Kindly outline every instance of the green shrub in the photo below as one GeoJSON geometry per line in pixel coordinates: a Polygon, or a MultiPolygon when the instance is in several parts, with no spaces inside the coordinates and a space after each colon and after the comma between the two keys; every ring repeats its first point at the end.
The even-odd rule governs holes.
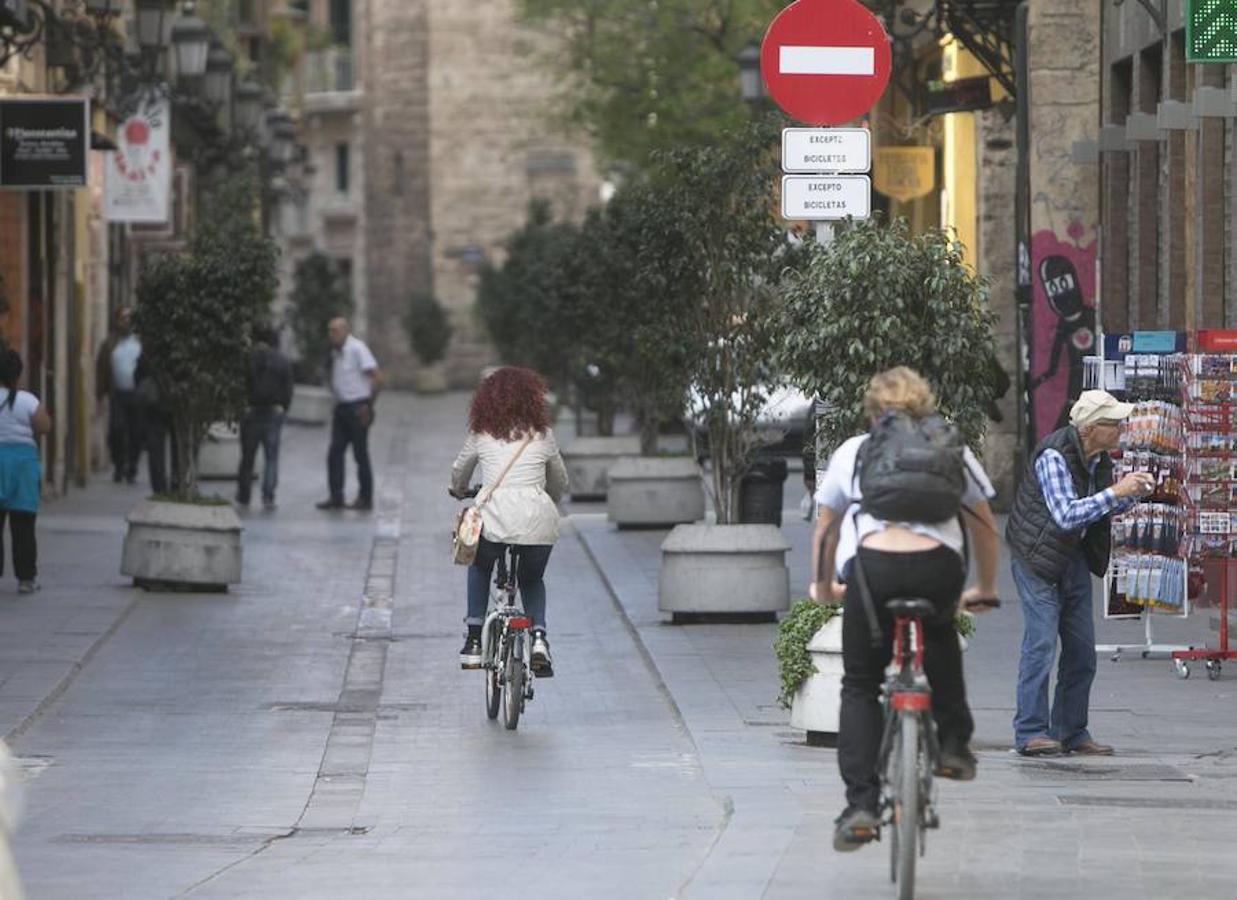
{"type": "Polygon", "coordinates": [[[809,599],[797,601],[780,623],[774,647],[778,663],[780,683],[779,705],[789,710],[795,693],[808,678],[817,671],[812,662],[807,646],[815,634],[841,610],[839,605],[818,603],[809,599]]]}
{"type": "Polygon", "coordinates": [[[444,358],[453,330],[445,311],[437,299],[431,294],[419,292],[412,296],[404,323],[408,334],[412,350],[424,365],[431,365],[444,358]]]}

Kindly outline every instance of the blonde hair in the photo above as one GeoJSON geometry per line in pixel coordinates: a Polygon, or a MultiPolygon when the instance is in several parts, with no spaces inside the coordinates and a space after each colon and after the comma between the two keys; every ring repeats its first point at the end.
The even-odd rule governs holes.
{"type": "Polygon", "coordinates": [[[898,410],[920,419],[936,412],[936,398],[929,384],[919,373],[905,366],[898,366],[873,376],[864,395],[864,408],[869,418],[875,419],[887,410],[898,410]]]}

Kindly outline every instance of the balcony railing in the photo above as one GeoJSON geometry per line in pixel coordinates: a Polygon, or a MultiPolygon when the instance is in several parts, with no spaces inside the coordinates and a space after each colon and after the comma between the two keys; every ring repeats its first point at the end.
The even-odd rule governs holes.
{"type": "Polygon", "coordinates": [[[305,90],[307,94],[355,91],[355,85],[352,52],[349,47],[333,47],[328,49],[307,54],[305,72],[305,90]]]}

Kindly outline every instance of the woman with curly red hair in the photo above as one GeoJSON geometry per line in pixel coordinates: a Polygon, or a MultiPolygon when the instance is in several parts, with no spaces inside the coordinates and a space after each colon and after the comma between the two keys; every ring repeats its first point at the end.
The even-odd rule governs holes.
{"type": "Polygon", "coordinates": [[[469,433],[452,469],[452,494],[464,495],[477,465],[481,466],[482,498],[489,497],[481,508],[483,525],[476,557],[468,571],[467,637],[460,654],[461,668],[478,668],[481,663],[481,628],[486,614],[491,573],[506,544],[519,547],[517,579],[525,609],[533,624],[531,666],[536,675],[549,678],[554,673],[546,633],[546,592],[543,577],[550,554],[559,533],[558,501],[567,490],[567,473],[548,419],[545,382],[533,370],[504,366],[485,378],[475,394],[469,414],[469,433]]]}

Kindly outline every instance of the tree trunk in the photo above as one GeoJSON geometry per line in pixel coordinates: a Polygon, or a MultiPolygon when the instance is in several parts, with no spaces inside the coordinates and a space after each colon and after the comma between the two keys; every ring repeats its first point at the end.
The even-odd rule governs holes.
{"type": "Polygon", "coordinates": [[[175,443],[176,451],[176,469],[174,473],[175,495],[183,501],[190,501],[198,496],[198,463],[197,456],[200,442],[196,423],[184,417],[176,416],[173,421],[173,430],[172,439],[175,443]]]}
{"type": "Polygon", "coordinates": [[[659,424],[657,416],[646,411],[641,413],[639,418],[640,451],[642,456],[655,456],[658,452],[658,442],[659,424]]]}

